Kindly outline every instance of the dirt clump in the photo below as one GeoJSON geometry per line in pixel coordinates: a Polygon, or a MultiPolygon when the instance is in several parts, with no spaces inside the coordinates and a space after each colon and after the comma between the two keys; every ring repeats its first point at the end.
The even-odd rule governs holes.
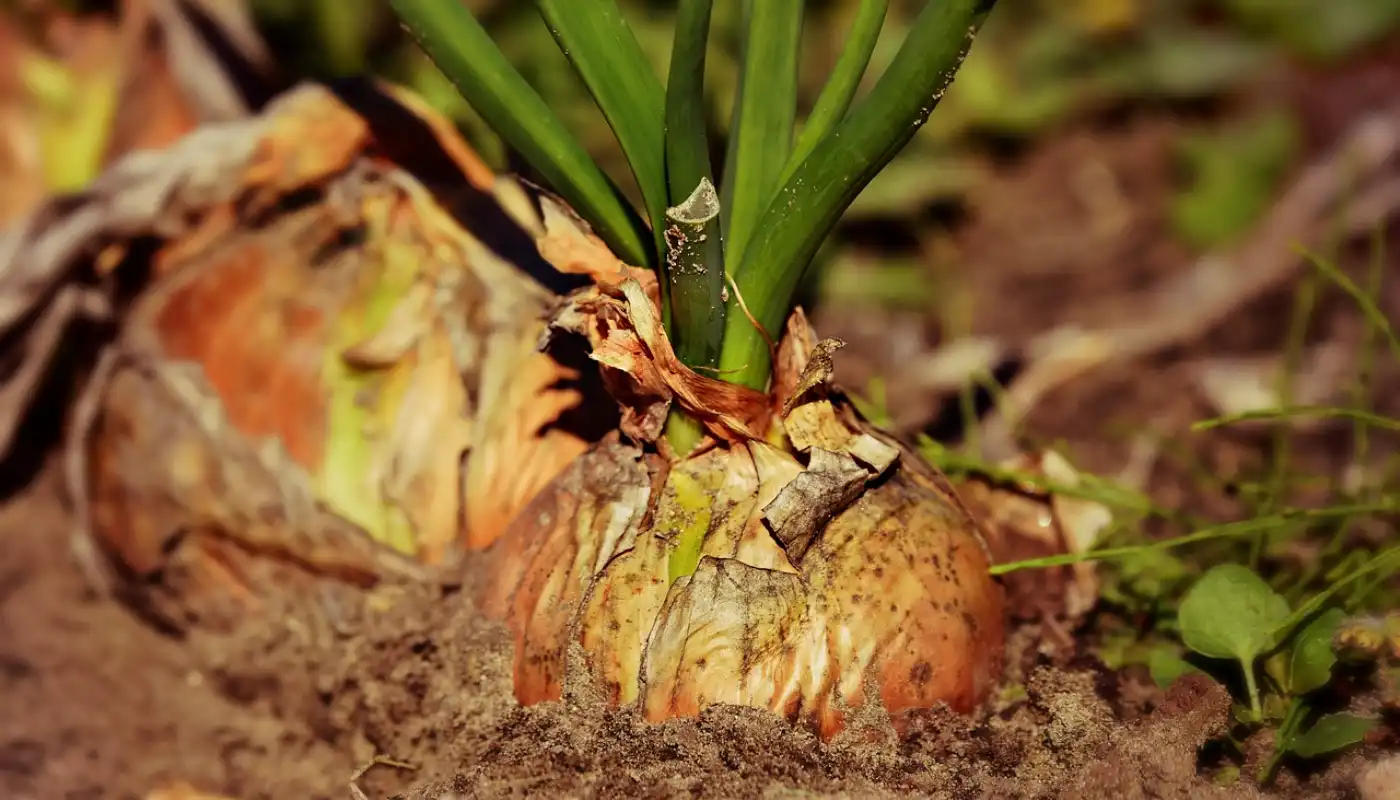
{"type": "Polygon", "coordinates": [[[1230,710],[1230,697],[1220,685],[1201,675],[1190,674],[1180,679],[1167,694],[1165,701],[1153,714],[1136,724],[1112,730],[1104,745],[1064,790],[1063,796],[1076,798],[1195,797],[1248,797],[1257,794],[1250,785],[1241,783],[1229,788],[1212,786],[1198,781],[1198,754],[1207,741],[1226,732],[1230,710]]]}

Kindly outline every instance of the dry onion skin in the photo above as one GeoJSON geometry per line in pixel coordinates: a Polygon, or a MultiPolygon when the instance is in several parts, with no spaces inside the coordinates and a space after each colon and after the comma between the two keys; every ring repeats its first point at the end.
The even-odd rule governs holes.
{"type": "MultiPolygon", "coordinates": [[[[371,586],[386,578],[416,580],[462,553],[464,498],[480,498],[467,522],[486,536],[584,449],[584,442],[561,431],[540,431],[579,399],[566,385],[571,373],[535,349],[551,294],[460,226],[433,193],[389,157],[404,148],[377,135],[375,124],[323,89],[309,85],[282,97],[257,120],[229,200],[191,209],[177,196],[176,210],[199,221],[193,228],[166,240],[149,263],[155,279],[137,298],[79,410],[70,449],[70,484],[89,534],[150,609],[171,624],[231,627],[266,594],[288,591],[296,574],[371,586]],[[506,463],[501,452],[527,458],[528,469],[506,463]]],[[[495,190],[490,174],[455,139],[444,142],[442,163],[456,167],[457,192],[489,193],[495,190]]],[[[411,101],[398,107],[403,117],[425,113],[411,101]]],[[[450,128],[428,116],[427,127],[440,133],[450,128]]]]}
{"type": "Polygon", "coordinates": [[[590,450],[529,504],[491,550],[494,579],[480,597],[486,612],[506,621],[516,637],[515,691],[522,704],[557,700],[571,679],[594,681],[614,704],[637,704],[648,720],[694,715],[716,702],[757,706],[810,725],[825,739],[844,729],[852,712],[882,708],[900,729],[909,711],[943,705],[962,712],[977,706],[1000,677],[1004,641],[1002,588],[988,573],[990,558],[981,531],[948,484],[860,420],[839,391],[829,387],[831,343],[816,343],[799,310],[792,319],[780,354],[776,396],[753,404],[699,375],[680,376],[648,295],[637,282],[580,291],[556,316],[555,326],[585,334],[623,404],[632,444],[617,435],[590,450]],[[678,401],[708,427],[715,446],[685,460],[665,458],[637,443],[658,436],[666,405],[678,401]],[[570,652],[583,653],[583,673],[569,671],[570,652]]]}

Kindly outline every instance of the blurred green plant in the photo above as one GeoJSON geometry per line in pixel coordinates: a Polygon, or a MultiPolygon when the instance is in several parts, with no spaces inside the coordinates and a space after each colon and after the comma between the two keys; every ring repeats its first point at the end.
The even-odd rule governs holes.
{"type": "Polygon", "coordinates": [[[1193,133],[1178,141],[1177,154],[1190,177],[1188,184],[1171,202],[1171,219],[1176,233],[1189,244],[1199,249],[1207,249],[1225,244],[1246,231],[1267,211],[1300,146],[1300,138],[1295,121],[1288,112],[1275,110],[1213,130],[1193,133]]]}
{"type": "Polygon", "coordinates": [[[1334,60],[1377,41],[1400,24],[1400,0],[1286,0],[1223,0],[1223,5],[1242,24],[1282,44],[1296,54],[1320,60],[1334,60]]]}

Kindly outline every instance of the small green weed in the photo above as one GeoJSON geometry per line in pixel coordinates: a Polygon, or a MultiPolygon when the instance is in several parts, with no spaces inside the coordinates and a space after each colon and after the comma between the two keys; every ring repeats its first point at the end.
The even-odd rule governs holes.
{"type": "MultiPolygon", "coordinates": [[[[1274,731],[1274,751],[1254,776],[1263,784],[1272,780],[1286,760],[1310,761],[1328,756],[1364,741],[1383,721],[1374,715],[1352,713],[1357,692],[1367,692],[1386,708],[1400,710],[1400,598],[1392,579],[1400,570],[1400,545],[1377,545],[1390,537],[1356,535],[1366,525],[1392,527],[1400,505],[1396,460],[1363,480],[1297,475],[1289,421],[1302,417],[1329,419],[1352,427],[1352,460],[1363,464],[1373,452],[1375,437],[1400,431],[1400,422],[1370,410],[1375,353],[1387,350],[1400,365],[1400,341],[1378,305],[1384,254],[1377,234],[1365,287],[1358,285],[1327,259],[1305,252],[1316,269],[1300,287],[1285,346],[1288,355],[1279,384],[1286,384],[1321,292],[1330,284],[1355,301],[1368,325],[1360,359],[1362,367],[1348,407],[1292,406],[1283,388],[1281,408],[1202,421],[1192,431],[1210,431],[1250,419],[1272,421],[1271,458],[1254,474],[1229,481],[1249,514],[1242,520],[1211,524],[1158,507],[1144,495],[1095,477],[1076,487],[1051,486],[1035,476],[1016,474],[925,440],[923,455],[952,475],[972,474],[1094,500],[1113,510],[1116,526],[1093,550],[996,565],[994,574],[1091,561],[1106,562],[1100,577],[1098,654],[1109,667],[1143,666],[1163,689],[1188,672],[1201,672],[1232,688],[1237,699],[1229,742],[1242,754],[1241,742],[1265,728],[1274,731]],[[1333,504],[1310,507],[1290,505],[1296,491],[1328,489],[1333,504]],[[1168,538],[1148,538],[1141,523],[1149,520],[1188,531],[1168,538]]],[[[1219,490],[1227,483],[1199,466],[1203,488],[1219,490]]]]}
{"type": "MultiPolygon", "coordinates": [[[[1328,689],[1338,657],[1333,648],[1333,637],[1346,615],[1339,607],[1317,612],[1345,583],[1340,582],[1291,612],[1287,600],[1247,566],[1226,564],[1212,568],[1194,584],[1180,604],[1178,619],[1182,640],[1193,652],[1218,661],[1236,660],[1243,674],[1249,704],[1236,707],[1235,717],[1248,730],[1263,724],[1277,725],[1274,753],[1257,776],[1262,783],[1271,779],[1282,759],[1289,755],[1311,760],[1359,743],[1379,722],[1375,718],[1343,713],[1319,715],[1317,699],[1328,689]]],[[[1387,551],[1348,578],[1348,582],[1393,561],[1397,551],[1387,551]]]]}

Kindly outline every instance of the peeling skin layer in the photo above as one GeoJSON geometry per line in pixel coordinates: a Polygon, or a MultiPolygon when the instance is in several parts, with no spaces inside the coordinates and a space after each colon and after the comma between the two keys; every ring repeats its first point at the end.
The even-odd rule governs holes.
{"type": "MultiPolygon", "coordinates": [[[[483,547],[533,494],[587,447],[580,437],[550,426],[580,399],[565,383],[574,374],[535,349],[551,295],[518,266],[529,254],[490,248],[448,214],[442,201],[385,154],[402,154],[405,144],[314,86],[279,98],[250,129],[223,132],[246,151],[221,173],[221,194],[210,194],[183,172],[171,178],[170,210],[146,222],[146,234],[166,237],[148,265],[154,277],[134,305],[80,409],[68,454],[70,486],[83,524],[119,572],[144,578],[130,589],[171,606],[165,615],[187,628],[202,595],[247,605],[284,587],[252,581],[249,562],[270,558],[310,572],[369,586],[386,577],[420,578],[429,573],[408,559],[436,565],[456,554],[459,541],[483,547]],[[164,585],[179,572],[183,586],[164,585]]],[[[454,138],[437,157],[420,140],[411,156],[437,166],[430,179],[445,197],[497,188],[454,138]],[[441,168],[455,162],[467,177],[441,168]]],[[[440,136],[454,136],[449,124],[423,119],[440,136]]],[[[525,220],[520,237],[532,247],[525,220]]]]}
{"type": "Polygon", "coordinates": [[[598,571],[615,553],[632,549],[648,503],[652,481],[639,451],[607,440],[572,463],[559,478],[523,510],[512,527],[491,551],[493,580],[485,587],[481,600],[484,613],[508,622],[514,635],[516,650],[514,681],[516,696],[526,703],[557,699],[562,695],[566,653],[576,614],[598,571]]]}
{"type": "Polygon", "coordinates": [[[527,704],[560,698],[564,692],[566,640],[580,641],[589,669],[584,679],[596,681],[615,704],[638,699],[648,719],[696,714],[715,702],[765,707],[790,718],[811,721],[828,738],[844,727],[847,713],[873,702],[892,713],[944,704],[964,712],[981,700],[999,674],[1002,633],[1000,588],[987,577],[986,553],[966,517],[945,496],[911,472],[897,472],[833,517],[796,568],[763,522],[763,509],[804,470],[793,457],[757,443],[712,452],[674,466],[661,491],[648,503],[649,478],[639,450],[610,443],[587,456],[533,503],[507,536],[519,544],[498,554],[497,583],[486,590],[487,608],[506,618],[517,638],[515,684],[518,700],[527,704]],[[667,570],[684,526],[705,519],[704,543],[693,573],[672,577],[667,570]],[[704,486],[711,501],[703,512],[676,507],[685,485],[704,486]],[[879,696],[866,695],[867,679],[872,679],[879,696]]]}
{"type": "MultiPolygon", "coordinates": [[[[368,586],[385,577],[421,577],[427,573],[403,555],[433,562],[461,538],[461,498],[490,488],[494,495],[476,513],[512,514],[520,495],[552,478],[550,458],[527,459],[529,469],[498,470],[492,480],[464,481],[463,454],[470,449],[494,466],[505,449],[522,458],[537,454],[535,433],[575,398],[549,389],[561,372],[545,355],[529,352],[541,323],[522,312],[540,308],[530,283],[455,227],[407,176],[362,165],[333,181],[321,202],[173,245],[161,255],[182,254],[137,301],[88,396],[70,448],[73,488],[88,527],[121,572],[164,579],[139,583],[138,592],[172,605],[163,615],[172,619],[204,616],[179,606],[201,603],[200,596],[246,599],[280,591],[278,584],[253,586],[233,548],[368,586]],[[497,396],[504,371],[532,381],[530,401],[502,411],[497,396]],[[182,588],[163,584],[179,560],[187,560],[182,588]],[[480,408],[484,435],[473,441],[472,413],[480,408]],[[500,324],[522,317],[528,325],[500,324]]],[[[555,437],[546,442],[571,459],[573,453],[555,437]]]]}
{"type": "MultiPolygon", "coordinates": [[[[329,326],[359,276],[370,271],[356,252],[340,250],[299,261],[310,237],[335,233],[325,226],[330,212],[322,207],[279,218],[264,230],[231,235],[142,296],[95,386],[93,424],[71,443],[83,466],[74,493],[88,501],[90,530],[122,570],[140,575],[185,575],[184,586],[142,584],[144,590],[174,605],[165,615],[180,619],[205,596],[256,594],[271,587],[252,587],[229,562],[229,546],[304,565],[312,571],[369,584],[386,575],[417,576],[418,569],[375,541],[362,526],[342,516],[318,494],[317,471],[327,436],[326,388],[322,381],[329,326]],[[184,570],[168,570],[174,562],[185,562],[184,570]]],[[[440,358],[437,373],[457,377],[454,367],[440,358]]]]}

